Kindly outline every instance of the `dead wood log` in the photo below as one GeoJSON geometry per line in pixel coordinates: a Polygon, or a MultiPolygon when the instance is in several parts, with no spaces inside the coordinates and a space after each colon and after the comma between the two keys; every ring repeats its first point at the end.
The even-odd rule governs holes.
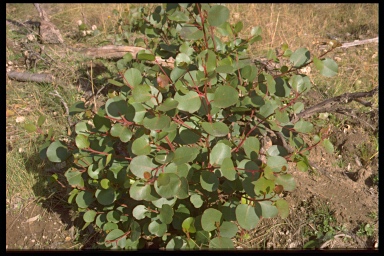
{"type": "Polygon", "coordinates": [[[40,37],[43,43],[50,44],[60,44],[64,43],[63,37],[62,36],[60,32],[53,23],[51,23],[49,18],[45,11],[42,8],[39,3],[34,3],[34,5],[38,11],[41,19],[40,30],[40,37]]]}
{"type": "Polygon", "coordinates": [[[54,76],[50,74],[46,74],[42,73],[41,74],[37,74],[26,72],[21,72],[11,71],[7,73],[8,78],[11,79],[19,81],[28,82],[48,83],[51,83],[55,81],[55,77],[54,76]]]}
{"type": "MultiPolygon", "coordinates": [[[[292,119],[292,123],[296,123],[301,118],[307,118],[317,113],[324,112],[336,112],[337,108],[334,106],[341,103],[348,103],[354,100],[362,104],[360,98],[367,97],[371,97],[377,93],[378,91],[378,87],[375,87],[374,89],[368,92],[347,93],[328,99],[317,104],[303,111],[298,114],[292,119]]],[[[363,102],[365,103],[363,105],[367,106],[367,102],[363,102]]]]}
{"type": "MultiPolygon", "coordinates": [[[[146,50],[145,48],[132,46],[119,46],[110,45],[106,46],[93,48],[80,48],[82,49],[70,48],[70,49],[88,57],[97,58],[121,58],[127,53],[131,53],[134,59],[135,58],[136,58],[138,52],[142,50],[146,50]]],[[[155,61],[150,62],[153,63],[158,63],[158,64],[172,68],[174,67],[174,62],[173,58],[171,58],[167,60],[165,60],[160,57],[156,56],[155,61]]]]}

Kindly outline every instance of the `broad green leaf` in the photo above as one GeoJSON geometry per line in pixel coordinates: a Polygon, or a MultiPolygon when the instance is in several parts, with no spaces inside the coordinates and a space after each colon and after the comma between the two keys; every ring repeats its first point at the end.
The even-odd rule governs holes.
{"type": "Polygon", "coordinates": [[[108,222],[106,223],[102,226],[103,231],[107,231],[108,232],[110,231],[118,228],[118,225],[116,223],[108,222]]]}
{"type": "Polygon", "coordinates": [[[157,152],[155,157],[155,161],[161,164],[163,164],[168,163],[172,161],[174,157],[174,153],[171,151],[161,150],[157,152]]]}
{"type": "Polygon", "coordinates": [[[70,155],[70,154],[67,148],[62,142],[58,141],[53,141],[47,149],[47,151],[46,153],[49,160],[49,161],[58,163],[61,162],[65,161],[70,155]]]}
{"type": "Polygon", "coordinates": [[[236,208],[236,218],[237,220],[239,225],[243,228],[247,230],[251,230],[255,228],[259,221],[261,213],[257,213],[255,207],[245,204],[239,204],[236,208]]]}
{"type": "Polygon", "coordinates": [[[256,66],[254,65],[248,65],[241,69],[241,76],[245,79],[247,79],[249,83],[252,83],[255,79],[257,75],[258,71],[256,66]]]}
{"type": "Polygon", "coordinates": [[[141,73],[138,69],[134,68],[131,68],[125,71],[124,76],[125,80],[129,83],[129,85],[135,88],[137,85],[141,84],[143,78],[141,73]]]}
{"type": "Polygon", "coordinates": [[[177,54],[175,61],[175,65],[178,67],[182,68],[186,68],[188,65],[192,63],[192,61],[188,55],[184,53],[181,53],[177,54]]]}
{"type": "Polygon", "coordinates": [[[131,141],[130,140],[132,136],[132,132],[130,129],[123,125],[119,123],[116,123],[111,129],[111,134],[112,136],[120,138],[121,141],[125,143],[129,141],[131,141]]]}
{"type": "Polygon", "coordinates": [[[220,250],[227,249],[235,249],[234,244],[231,238],[222,236],[224,237],[216,237],[212,239],[209,243],[209,248],[212,249],[222,249],[220,250]]]}
{"type": "Polygon", "coordinates": [[[174,228],[181,231],[182,229],[182,223],[186,218],[190,216],[190,212],[188,208],[185,207],[181,207],[177,209],[176,208],[172,223],[173,228],[174,228]]]}
{"type": "Polygon", "coordinates": [[[176,67],[171,71],[170,76],[171,80],[175,83],[178,82],[178,79],[186,74],[187,70],[177,67],[176,67]]]}
{"type": "Polygon", "coordinates": [[[76,198],[76,202],[78,206],[78,207],[82,208],[86,208],[96,199],[93,197],[93,193],[88,191],[81,191],[81,192],[77,194],[76,198]]]}
{"type": "Polygon", "coordinates": [[[97,201],[102,205],[109,205],[113,203],[115,201],[116,197],[115,190],[112,188],[110,188],[105,190],[103,189],[98,189],[95,194],[97,201]]]}
{"type": "Polygon", "coordinates": [[[41,127],[45,121],[46,120],[46,116],[42,115],[39,115],[38,121],[37,122],[37,126],[41,127]]]}
{"type": "Polygon", "coordinates": [[[84,181],[82,177],[82,172],[79,171],[75,169],[71,168],[66,171],[64,175],[65,175],[69,184],[70,185],[76,187],[84,187],[84,181]]]}
{"type": "Polygon", "coordinates": [[[290,123],[290,120],[288,112],[285,110],[280,111],[278,108],[275,111],[276,115],[275,116],[277,121],[282,125],[284,125],[290,123]]]}
{"type": "Polygon", "coordinates": [[[237,177],[237,173],[233,164],[233,162],[231,158],[229,157],[223,159],[220,170],[221,170],[222,175],[226,178],[231,181],[235,180],[237,177]]]}
{"type": "Polygon", "coordinates": [[[208,20],[209,24],[216,27],[219,26],[228,20],[229,16],[230,13],[228,8],[224,6],[220,5],[215,5],[209,10],[208,15],[208,20]]]}
{"type": "Polygon", "coordinates": [[[75,130],[77,134],[82,134],[88,136],[89,134],[90,129],[91,131],[91,127],[86,121],[82,121],[78,123],[75,126],[75,130]]]}
{"type": "Polygon", "coordinates": [[[276,201],[275,203],[278,210],[278,212],[281,218],[284,219],[288,217],[289,213],[289,204],[283,199],[281,198],[277,200],[276,201]]]}
{"type": "Polygon", "coordinates": [[[151,91],[151,87],[149,85],[145,84],[142,84],[135,86],[133,90],[132,91],[132,95],[135,101],[141,103],[143,103],[149,101],[152,97],[151,91]]]}
{"type": "Polygon", "coordinates": [[[223,221],[223,222],[220,227],[220,236],[230,238],[234,237],[237,234],[238,230],[237,225],[235,223],[228,221],[223,221]]]}
{"type": "Polygon", "coordinates": [[[136,180],[131,186],[129,190],[130,197],[135,200],[138,201],[144,200],[147,201],[151,201],[158,200],[160,197],[156,192],[153,186],[154,185],[147,184],[146,185],[144,181],[136,180]]]}
{"type": "Polygon", "coordinates": [[[212,104],[214,106],[220,108],[226,108],[237,103],[239,98],[238,91],[234,88],[230,86],[220,86],[215,90],[214,97],[212,104]]]}
{"type": "Polygon", "coordinates": [[[158,110],[164,112],[177,108],[177,107],[179,103],[178,101],[172,98],[167,98],[162,104],[157,107],[158,110]]]}
{"type": "Polygon", "coordinates": [[[145,155],[141,155],[133,158],[130,164],[130,169],[133,174],[139,178],[144,179],[144,173],[147,172],[152,173],[152,170],[157,167],[152,161],[152,159],[145,155]]]}
{"type": "Polygon", "coordinates": [[[120,217],[121,219],[122,213],[120,211],[116,210],[112,210],[108,212],[106,217],[108,222],[115,223],[119,223],[120,221],[120,217]]]}
{"type": "Polygon", "coordinates": [[[187,249],[188,247],[188,242],[183,238],[179,236],[175,236],[177,237],[174,237],[167,243],[166,248],[168,250],[174,250],[187,249]]]}
{"type": "Polygon", "coordinates": [[[197,230],[195,237],[195,242],[200,246],[204,245],[208,245],[208,244],[210,240],[210,233],[207,231],[201,230],[197,230]]]}
{"type": "Polygon", "coordinates": [[[169,199],[161,197],[162,198],[160,198],[156,200],[150,202],[154,205],[154,206],[158,208],[162,208],[162,206],[166,204],[172,206],[174,205],[177,199],[176,197],[171,198],[169,199]]]}
{"type": "Polygon", "coordinates": [[[139,156],[140,155],[146,155],[150,154],[151,150],[150,143],[149,145],[149,140],[147,136],[142,136],[133,141],[132,146],[132,153],[139,156]]]}
{"type": "Polygon", "coordinates": [[[105,105],[105,109],[108,116],[113,118],[120,119],[121,119],[121,115],[125,115],[125,112],[126,114],[128,110],[128,106],[127,103],[123,97],[121,96],[115,96],[115,97],[108,99],[105,105]]]}
{"type": "Polygon", "coordinates": [[[180,177],[181,183],[178,191],[176,195],[177,198],[181,199],[185,199],[189,197],[189,186],[187,178],[183,177],[180,177]]]}
{"type": "Polygon", "coordinates": [[[313,124],[307,121],[305,121],[301,119],[300,121],[299,119],[299,121],[295,123],[294,128],[297,132],[306,133],[310,133],[313,129],[313,124]]]}
{"type": "Polygon", "coordinates": [[[106,214],[104,213],[97,215],[95,223],[98,226],[96,227],[102,228],[103,225],[107,222],[106,218],[106,214]]]}
{"type": "Polygon", "coordinates": [[[243,26],[243,22],[239,21],[235,24],[234,28],[234,32],[237,33],[238,33],[242,30],[243,26]]]}
{"type": "Polygon", "coordinates": [[[203,213],[201,219],[201,225],[204,230],[209,232],[214,230],[220,226],[222,221],[222,213],[216,209],[212,208],[207,208],[203,213]]]}
{"type": "Polygon", "coordinates": [[[267,152],[269,156],[280,156],[284,157],[284,156],[288,155],[288,151],[283,146],[277,145],[273,145],[269,148],[268,148],[267,152]]]}
{"type": "Polygon", "coordinates": [[[183,95],[183,96],[178,93],[176,93],[174,99],[179,102],[177,109],[191,113],[198,111],[201,105],[201,101],[199,96],[196,92],[192,91],[190,91],[185,95],[183,95]]]}
{"type": "Polygon", "coordinates": [[[271,180],[269,180],[263,177],[261,177],[256,181],[252,182],[254,185],[254,191],[257,196],[264,195],[268,194],[272,192],[275,186],[275,182],[271,180]]]}
{"type": "Polygon", "coordinates": [[[182,125],[179,129],[179,135],[184,144],[193,144],[197,142],[198,142],[201,137],[200,132],[196,129],[190,129],[183,126],[182,125]]]}
{"type": "Polygon", "coordinates": [[[298,75],[294,75],[289,79],[289,83],[292,87],[293,89],[299,93],[300,93],[306,90],[306,86],[302,77],[303,76],[298,75]]]}
{"type": "Polygon", "coordinates": [[[210,155],[210,163],[214,166],[220,166],[225,158],[229,158],[231,155],[231,148],[227,145],[223,143],[217,143],[212,149],[210,155]]]}
{"type": "Polygon", "coordinates": [[[216,191],[219,185],[219,181],[216,175],[213,173],[209,171],[202,171],[200,177],[200,183],[203,189],[204,189],[210,192],[215,191],[216,191]]]}
{"type": "Polygon", "coordinates": [[[289,191],[289,192],[293,191],[296,187],[296,182],[291,174],[281,174],[275,179],[275,183],[278,185],[282,185],[284,190],[285,191],[289,191]]]}
{"type": "Polygon", "coordinates": [[[261,210],[261,214],[263,218],[272,218],[277,216],[278,214],[278,209],[273,205],[271,201],[260,201],[255,203],[260,206],[261,210]]]}
{"type": "MultiPolygon", "coordinates": [[[[95,127],[96,130],[100,132],[104,132],[109,131],[109,130],[111,127],[111,121],[108,119],[104,117],[105,111],[101,111],[99,108],[99,112],[93,117],[93,123],[95,127]]],[[[115,118],[119,118],[121,117],[117,117],[115,118]]]]}
{"type": "Polygon", "coordinates": [[[100,182],[100,186],[104,189],[108,189],[110,186],[110,181],[107,179],[102,179],[100,182]]]}
{"type": "Polygon", "coordinates": [[[88,211],[84,213],[83,218],[84,221],[87,222],[93,222],[95,220],[97,212],[96,214],[96,211],[92,210],[88,210],[88,211]]]}
{"type": "Polygon", "coordinates": [[[84,149],[89,147],[90,145],[90,143],[88,139],[88,136],[86,136],[82,134],[78,134],[75,139],[76,146],[80,149],[84,149]]]}
{"type": "MultiPolygon", "coordinates": [[[[221,65],[223,66],[219,66],[216,68],[216,72],[219,73],[232,73],[234,69],[233,70],[233,66],[229,65],[221,65]]],[[[231,88],[233,88],[232,86],[231,88]]]]}
{"type": "Polygon", "coordinates": [[[193,161],[196,158],[199,151],[197,148],[187,147],[178,147],[174,152],[174,156],[173,163],[176,163],[174,164],[179,165],[193,161]]]}
{"type": "Polygon", "coordinates": [[[154,116],[150,114],[147,114],[143,120],[143,123],[144,127],[150,130],[162,130],[168,127],[169,126],[171,121],[169,116],[165,115],[158,115],[154,116]]]}
{"type": "Polygon", "coordinates": [[[154,184],[154,187],[157,193],[162,197],[167,198],[171,198],[177,194],[179,190],[181,185],[181,181],[179,177],[176,174],[172,173],[160,173],[157,179],[154,184]]]}
{"type": "Polygon", "coordinates": [[[75,102],[69,109],[69,115],[73,115],[78,113],[82,113],[82,112],[86,111],[85,104],[83,101],[77,101],[79,102],[75,102]]]}
{"type": "Polygon", "coordinates": [[[143,51],[139,51],[137,55],[137,58],[138,60],[153,61],[155,60],[155,56],[152,54],[148,52],[143,51]]]}
{"type": "Polygon", "coordinates": [[[169,224],[172,223],[173,219],[174,212],[172,207],[171,206],[167,204],[163,204],[162,208],[158,210],[160,211],[159,218],[161,222],[165,224],[169,224]]]}
{"type": "Polygon", "coordinates": [[[158,220],[154,220],[149,224],[148,229],[150,233],[159,237],[163,236],[167,230],[167,225],[163,223],[162,223],[158,220]]]}
{"type": "Polygon", "coordinates": [[[251,156],[252,152],[255,152],[258,156],[260,148],[260,144],[259,140],[255,137],[247,137],[243,145],[244,150],[249,159],[253,159],[251,156]]]}
{"type": "Polygon", "coordinates": [[[308,62],[310,58],[310,52],[305,48],[299,48],[295,52],[294,51],[290,57],[290,61],[292,62],[294,67],[300,67],[308,62]]]}
{"type": "Polygon", "coordinates": [[[209,134],[215,137],[222,137],[228,135],[229,131],[229,129],[227,125],[223,123],[219,122],[212,123],[206,122],[204,122],[201,124],[203,129],[209,134]]]}
{"type": "Polygon", "coordinates": [[[327,153],[332,154],[334,151],[334,147],[332,143],[331,143],[329,139],[324,139],[322,142],[322,144],[325,149],[327,153]]]}
{"type": "Polygon", "coordinates": [[[223,36],[229,36],[233,35],[232,28],[231,29],[231,24],[229,22],[225,22],[223,23],[215,29],[223,36]]]}
{"type": "Polygon", "coordinates": [[[309,167],[307,163],[304,161],[300,161],[296,163],[296,165],[299,171],[305,172],[307,171],[309,167]]]}
{"type": "Polygon", "coordinates": [[[108,233],[108,234],[105,239],[105,243],[107,244],[114,243],[112,242],[117,243],[117,241],[116,240],[120,238],[124,235],[125,235],[125,231],[124,233],[123,231],[119,229],[115,229],[108,233]]]}
{"type": "Polygon", "coordinates": [[[278,106],[275,100],[269,100],[262,106],[260,108],[259,114],[265,118],[266,118],[273,114],[275,110],[278,106]]]}
{"type": "Polygon", "coordinates": [[[116,86],[120,87],[124,86],[124,84],[120,82],[113,79],[108,79],[108,83],[112,84],[116,86]]]}
{"type": "Polygon", "coordinates": [[[301,102],[296,102],[293,107],[294,114],[298,114],[299,113],[304,109],[304,104],[301,102]]]}
{"type": "Polygon", "coordinates": [[[288,168],[288,164],[285,158],[280,156],[269,156],[267,159],[267,166],[275,172],[281,172],[282,168],[288,168]]]}
{"type": "Polygon", "coordinates": [[[192,194],[194,195],[191,195],[190,200],[192,204],[193,204],[195,208],[199,208],[203,205],[204,201],[202,200],[201,195],[196,194],[192,194]]]}
{"type": "Polygon", "coordinates": [[[145,215],[148,211],[146,207],[147,206],[141,205],[137,205],[137,206],[133,208],[132,213],[132,214],[135,219],[140,220],[146,218],[146,215],[145,215]]]}
{"type": "Polygon", "coordinates": [[[194,224],[195,222],[195,218],[193,217],[189,217],[187,218],[183,221],[182,226],[184,232],[192,233],[196,233],[196,229],[194,224]]]}
{"type": "Polygon", "coordinates": [[[330,77],[335,76],[338,72],[338,67],[337,63],[333,60],[328,58],[323,59],[325,60],[320,60],[316,57],[314,57],[313,60],[315,67],[321,72],[319,73],[326,77],[330,77]]]}

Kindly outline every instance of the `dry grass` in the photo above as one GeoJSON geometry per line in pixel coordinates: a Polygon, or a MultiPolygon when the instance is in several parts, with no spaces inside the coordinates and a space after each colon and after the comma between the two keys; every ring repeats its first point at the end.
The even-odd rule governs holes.
{"type": "MultiPolygon", "coordinates": [[[[264,55],[268,49],[279,47],[286,42],[292,50],[302,47],[308,48],[313,55],[320,55],[319,43],[328,42],[333,36],[342,42],[349,42],[359,39],[378,37],[378,4],[226,4],[231,12],[230,23],[241,21],[245,24],[241,35],[246,38],[253,26],[261,26],[263,40],[253,45],[250,50],[250,56],[255,57],[264,55]]],[[[40,113],[48,116],[45,128],[52,126],[61,135],[65,135],[66,131],[62,129],[66,123],[65,111],[58,99],[49,94],[54,88],[33,84],[22,84],[8,81],[6,103],[11,115],[7,113],[6,194],[8,199],[19,193],[26,198],[44,193],[44,187],[36,189],[36,184],[43,184],[42,179],[44,164],[39,161],[35,136],[25,132],[21,124],[15,121],[17,117],[24,116],[27,122],[36,121],[40,113]]],[[[344,49],[337,49],[328,56],[339,64],[339,75],[333,78],[325,79],[314,70],[310,76],[315,84],[314,88],[328,98],[347,92],[366,91],[370,90],[378,85],[378,47],[376,43],[344,49]]],[[[81,20],[89,25],[96,25],[102,33],[97,38],[82,42],[88,46],[95,45],[104,40],[111,42],[113,37],[121,32],[118,22],[129,10],[138,5],[130,4],[42,4],[54,24],[67,36],[77,31],[77,21],[81,20]]],[[[257,229],[248,233],[252,238],[248,239],[238,238],[238,244],[244,248],[268,248],[272,246],[276,248],[302,247],[304,240],[302,232],[306,220],[299,214],[290,214],[289,219],[263,219],[257,229]]],[[[78,76],[77,68],[82,66],[75,56],[66,56],[55,63],[53,70],[70,85],[78,76]]],[[[7,4],[6,11],[7,18],[19,21],[39,20],[39,16],[33,4],[7,4]]],[[[72,88],[60,90],[68,104],[77,100],[77,91],[72,88]]],[[[7,48],[7,60],[21,59],[20,54],[7,48]]],[[[18,35],[11,35],[7,33],[7,38],[17,39],[18,35]]],[[[78,42],[67,37],[67,44],[78,42]]],[[[374,107],[378,107],[378,100],[376,96],[374,107]]],[[[53,55],[59,49],[51,49],[53,55]]],[[[150,4],[142,4],[151,7],[155,6],[150,4]]]]}

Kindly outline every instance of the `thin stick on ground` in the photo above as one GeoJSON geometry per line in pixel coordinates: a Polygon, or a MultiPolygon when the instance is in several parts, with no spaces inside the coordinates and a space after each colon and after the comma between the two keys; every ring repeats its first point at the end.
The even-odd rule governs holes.
{"type": "Polygon", "coordinates": [[[94,109],[95,113],[97,112],[97,108],[96,97],[94,90],[93,75],[93,70],[92,59],[91,61],[91,66],[90,64],[91,71],[90,75],[92,91],[94,102],[94,109]]]}
{"type": "Polygon", "coordinates": [[[72,125],[72,123],[69,113],[69,109],[67,104],[63,98],[57,91],[57,90],[52,91],[55,93],[48,93],[54,96],[57,96],[60,100],[64,107],[66,111],[67,119],[70,126],[72,125]]]}

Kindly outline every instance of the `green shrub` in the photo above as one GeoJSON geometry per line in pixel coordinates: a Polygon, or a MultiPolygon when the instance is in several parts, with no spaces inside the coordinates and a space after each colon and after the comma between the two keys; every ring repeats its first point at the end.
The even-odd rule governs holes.
{"type": "MultiPolygon", "coordinates": [[[[126,17],[125,33],[140,31],[145,36],[135,40],[135,45],[147,47],[133,56],[129,53],[115,64],[122,78],[109,81],[120,88],[94,113],[93,106],[85,106],[83,102],[78,102],[70,108],[70,114],[79,118],[72,140],[66,141],[52,140],[50,135],[41,149],[41,155],[53,162],[68,161],[72,166],[64,173],[71,188],[68,200],[82,215],[85,229],[90,223],[101,233],[100,248],[142,249],[146,241],[157,239],[159,246],[168,249],[234,248],[233,240],[240,228],[248,230],[255,228],[261,218],[288,217],[289,206],[282,196],[283,191],[294,191],[296,184],[288,169],[288,162],[294,162],[300,170],[307,171],[309,149],[320,143],[331,153],[333,148],[325,133],[307,137],[306,141],[311,140],[311,146],[305,142],[303,135],[312,133],[313,125],[306,120],[292,121],[305,107],[299,98],[310,90],[311,84],[307,76],[298,73],[299,69],[312,63],[326,77],[337,73],[337,63],[321,56],[312,60],[306,47],[293,51],[283,44],[281,54],[276,55],[274,51],[268,52],[268,63],[282,63],[273,76],[247,57],[247,47],[261,39],[261,28],[255,26],[245,40],[238,36],[243,27],[242,21],[233,25],[228,23],[229,11],[224,5],[192,4],[168,4],[156,7],[150,15],[142,8],[126,17]],[[281,141],[266,148],[265,139],[274,136],[281,141]],[[164,59],[174,58],[174,66],[161,64],[159,57],[164,59]]],[[[37,127],[29,127],[33,132],[37,127]]]]}

